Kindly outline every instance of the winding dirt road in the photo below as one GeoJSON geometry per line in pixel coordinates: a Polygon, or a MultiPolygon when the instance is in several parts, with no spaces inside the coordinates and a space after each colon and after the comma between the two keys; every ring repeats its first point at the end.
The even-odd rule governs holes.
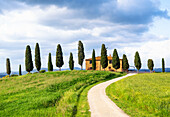
{"type": "Polygon", "coordinates": [[[107,96],[105,91],[108,86],[113,83],[117,81],[127,77],[129,76],[136,75],[134,74],[128,74],[128,75],[113,79],[99,84],[91,88],[88,93],[88,101],[90,106],[91,116],[92,117],[130,117],[122,111],[115,103],[108,98],[108,96],[107,96]]]}

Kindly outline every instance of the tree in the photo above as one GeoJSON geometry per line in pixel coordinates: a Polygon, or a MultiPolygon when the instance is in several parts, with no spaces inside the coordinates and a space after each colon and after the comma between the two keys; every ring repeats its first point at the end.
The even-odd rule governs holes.
{"type": "Polygon", "coordinates": [[[74,54],[70,53],[69,64],[70,71],[71,70],[75,69],[74,68],[74,64],[73,55],[74,54]]]}
{"type": "Polygon", "coordinates": [[[25,53],[25,63],[26,71],[30,73],[30,71],[32,71],[34,67],[33,68],[33,63],[32,58],[31,49],[29,45],[27,45],[25,53]]]}
{"type": "Polygon", "coordinates": [[[81,67],[81,71],[83,68],[83,63],[85,56],[84,51],[84,47],[82,42],[80,41],[79,40],[78,47],[78,63],[81,67]]]}
{"type": "Polygon", "coordinates": [[[162,60],[162,72],[165,72],[165,62],[163,57],[162,60]]]}
{"type": "Polygon", "coordinates": [[[38,72],[41,68],[41,63],[40,50],[39,45],[40,44],[36,43],[35,52],[35,65],[37,69],[38,72]]]}
{"type": "Polygon", "coordinates": [[[57,47],[56,58],[56,66],[59,67],[59,71],[61,71],[61,67],[64,65],[63,56],[62,49],[60,44],[59,43],[57,47]]]}
{"type": "Polygon", "coordinates": [[[19,66],[19,75],[22,75],[21,67],[21,63],[19,66]]]}
{"type": "Polygon", "coordinates": [[[10,59],[8,57],[6,60],[6,72],[9,76],[11,73],[10,59]]]}
{"type": "Polygon", "coordinates": [[[117,68],[118,70],[120,67],[120,62],[118,54],[116,49],[114,49],[112,60],[112,64],[113,68],[115,68],[117,72],[117,68]]]}
{"type": "Polygon", "coordinates": [[[104,44],[102,44],[101,53],[101,64],[103,69],[104,67],[104,72],[105,70],[105,69],[108,65],[107,51],[107,49],[106,49],[104,44]]]}
{"type": "Polygon", "coordinates": [[[123,70],[124,70],[128,71],[129,67],[129,65],[127,57],[124,53],[123,55],[122,66],[123,70]]]}
{"type": "Polygon", "coordinates": [[[53,66],[51,57],[51,53],[49,53],[48,60],[48,71],[53,71],[53,66]]]}
{"type": "Polygon", "coordinates": [[[137,68],[137,72],[138,74],[141,67],[142,63],[141,65],[141,61],[138,51],[135,53],[135,57],[134,61],[135,67],[137,68]]]}
{"type": "Polygon", "coordinates": [[[154,63],[152,59],[148,59],[148,67],[150,71],[151,74],[152,69],[153,71],[154,63]]]}
{"type": "Polygon", "coordinates": [[[92,69],[95,70],[96,70],[96,61],[95,54],[95,50],[93,48],[92,59],[92,69]]]}

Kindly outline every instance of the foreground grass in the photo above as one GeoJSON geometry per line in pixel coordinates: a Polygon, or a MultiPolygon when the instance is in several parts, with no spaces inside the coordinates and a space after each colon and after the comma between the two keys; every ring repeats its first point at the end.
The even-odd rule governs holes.
{"type": "Polygon", "coordinates": [[[108,87],[107,86],[106,92],[109,97],[124,111],[128,114],[132,116],[139,117],[145,116],[146,117],[153,117],[155,116],[166,117],[170,116],[170,74],[168,73],[154,73],[152,74],[140,74],[133,76],[127,78],[112,84],[108,87]]]}
{"type": "Polygon", "coordinates": [[[13,117],[18,116],[30,116],[34,117],[35,116],[43,117],[64,116],[68,117],[70,116],[74,116],[78,115],[83,112],[86,117],[90,113],[86,111],[89,110],[87,100],[87,96],[88,88],[93,85],[99,82],[124,75],[120,73],[115,73],[100,71],[61,71],[59,72],[48,72],[41,74],[31,74],[23,76],[17,77],[12,78],[0,79],[0,115],[4,117],[9,116],[13,117]],[[85,107],[81,108],[83,104],[85,107]]]}

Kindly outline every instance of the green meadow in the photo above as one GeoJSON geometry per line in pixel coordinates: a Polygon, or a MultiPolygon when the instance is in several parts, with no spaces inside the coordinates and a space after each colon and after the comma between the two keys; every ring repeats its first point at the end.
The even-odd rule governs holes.
{"type": "Polygon", "coordinates": [[[44,73],[30,74],[22,76],[0,79],[0,116],[5,117],[10,116],[8,117],[22,116],[22,117],[26,116],[37,117],[37,116],[42,117],[64,116],[68,117],[75,116],[90,116],[89,107],[87,100],[87,93],[90,88],[97,83],[101,82],[121,76],[126,75],[122,73],[115,73],[100,71],[59,71],[57,72],[48,72],[44,73]]]}
{"type": "Polygon", "coordinates": [[[148,73],[146,74],[140,74],[126,78],[110,85],[106,90],[107,95],[121,108],[124,112],[133,117],[153,117],[157,116],[162,117],[166,117],[170,116],[170,73],[148,73]]]}

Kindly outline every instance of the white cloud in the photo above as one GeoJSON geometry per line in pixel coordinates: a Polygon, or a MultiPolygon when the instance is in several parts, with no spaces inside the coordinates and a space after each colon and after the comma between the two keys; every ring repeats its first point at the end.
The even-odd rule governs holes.
{"type": "Polygon", "coordinates": [[[61,7],[54,5],[41,6],[39,5],[31,6],[24,4],[22,4],[24,8],[23,9],[3,10],[3,14],[0,14],[0,66],[1,64],[0,71],[5,71],[5,60],[7,57],[11,58],[12,68],[13,72],[18,70],[18,65],[21,64],[24,71],[24,60],[25,48],[27,44],[30,44],[32,49],[33,59],[34,61],[34,47],[36,42],[40,42],[42,61],[42,67],[47,67],[48,52],[51,52],[53,57],[53,65],[55,69],[55,55],[57,44],[60,43],[63,49],[65,63],[63,67],[68,69],[68,61],[69,53],[73,52],[76,67],[80,65],[77,64],[77,52],[78,40],[82,40],[84,44],[85,48],[86,58],[91,57],[92,49],[96,49],[96,55],[99,56],[100,54],[100,48],[102,43],[105,43],[108,48],[108,54],[112,54],[113,48],[118,48],[120,56],[122,58],[123,53],[127,53],[132,65],[133,61],[133,57],[136,50],[139,50],[143,58],[145,57],[145,53],[148,57],[153,54],[153,58],[156,58],[155,53],[156,51],[162,56],[168,57],[168,54],[163,54],[162,51],[169,49],[167,43],[170,41],[165,37],[160,37],[150,33],[145,33],[149,30],[150,24],[123,24],[109,21],[102,18],[98,18],[90,19],[83,16],[83,11],[69,8],[65,6],[61,7]],[[164,49],[159,45],[159,41],[162,41],[162,47],[164,43],[166,48],[164,49]],[[149,47],[153,49],[148,50],[149,47]],[[151,47],[149,46],[151,43],[151,47]],[[157,48],[154,47],[157,46],[157,48]]]}
{"type": "Polygon", "coordinates": [[[161,62],[162,58],[165,58],[166,63],[166,67],[170,67],[170,61],[169,63],[170,55],[168,51],[169,49],[170,51],[170,45],[169,47],[170,40],[169,38],[169,40],[159,41],[153,42],[155,41],[151,41],[147,43],[143,43],[139,44],[142,46],[136,47],[128,47],[122,48],[123,52],[126,53],[130,61],[130,64],[133,65],[134,65],[133,61],[134,59],[135,51],[139,51],[140,56],[142,61],[142,68],[147,68],[147,60],[149,59],[153,59],[155,64],[155,67],[157,67],[161,68],[161,62]]]}

